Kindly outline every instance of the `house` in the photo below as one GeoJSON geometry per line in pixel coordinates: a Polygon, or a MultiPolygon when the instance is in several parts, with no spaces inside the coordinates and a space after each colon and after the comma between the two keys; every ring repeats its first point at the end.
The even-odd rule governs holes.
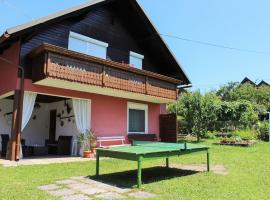
{"type": "Polygon", "coordinates": [[[259,87],[266,87],[270,86],[268,83],[263,80],[256,86],[259,87]]]}
{"type": "Polygon", "coordinates": [[[259,83],[257,84],[249,79],[250,78],[246,77],[242,80],[241,84],[250,84],[256,87],[260,88],[261,87],[266,87],[264,86],[268,87],[270,85],[268,83],[263,80],[259,83]]]}
{"type": "Polygon", "coordinates": [[[142,137],[153,134],[159,137],[160,115],[166,112],[166,104],[177,99],[177,87],[181,85],[189,85],[190,81],[177,61],[139,4],[134,0],[94,0],[83,4],[7,30],[0,38],[0,133],[10,137],[7,158],[11,160],[19,160],[23,149],[26,154],[42,155],[49,151],[60,151],[77,155],[77,138],[79,134],[91,129],[101,140],[105,138],[105,145],[129,142],[129,136],[140,133],[142,137]],[[48,144],[57,146],[57,149],[46,149],[48,144]]]}
{"type": "Polygon", "coordinates": [[[241,84],[250,84],[256,86],[256,84],[247,77],[245,77],[241,82],[241,84]]]}

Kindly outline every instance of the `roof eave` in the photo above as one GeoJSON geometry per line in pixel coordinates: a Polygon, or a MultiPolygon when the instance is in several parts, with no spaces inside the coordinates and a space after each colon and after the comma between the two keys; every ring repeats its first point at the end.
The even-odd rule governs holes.
{"type": "Polygon", "coordinates": [[[2,44],[4,42],[9,38],[10,38],[10,34],[6,31],[6,33],[5,31],[1,37],[0,35],[0,44],[2,44]]]}
{"type": "Polygon", "coordinates": [[[107,0],[93,0],[86,3],[81,4],[73,7],[58,11],[58,12],[45,16],[37,19],[20,25],[7,29],[7,31],[6,32],[11,35],[15,33],[17,33],[24,30],[37,25],[50,21],[50,20],[58,18],[77,11],[94,5],[102,2],[109,1],[107,0]]]}
{"type": "Polygon", "coordinates": [[[192,84],[190,80],[190,79],[185,71],[182,67],[180,63],[176,58],[176,57],[172,51],[164,40],[161,36],[153,22],[151,20],[146,13],[144,9],[137,0],[136,1],[137,3],[142,12],[148,20],[150,24],[151,24],[155,31],[157,35],[162,42],[165,46],[169,52],[172,56],[175,61],[181,70],[184,74],[185,78],[186,76],[187,81],[186,83],[187,85],[192,84]]]}

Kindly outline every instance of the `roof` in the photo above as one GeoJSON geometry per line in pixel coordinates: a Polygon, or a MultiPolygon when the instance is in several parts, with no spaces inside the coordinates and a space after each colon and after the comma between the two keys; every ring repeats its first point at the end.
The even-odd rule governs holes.
{"type": "MultiPolygon", "coordinates": [[[[76,13],[80,11],[83,11],[90,8],[91,7],[114,1],[117,1],[115,0],[91,0],[91,1],[72,7],[41,18],[32,21],[12,28],[7,29],[5,33],[4,32],[2,36],[0,36],[0,47],[6,42],[23,34],[32,30],[32,29],[42,25],[46,23],[52,22],[58,20],[76,13]]],[[[152,28],[153,32],[157,35],[159,39],[176,63],[181,71],[185,80],[183,82],[186,84],[190,84],[191,82],[187,75],[176,58],[163,39],[160,35],[155,27],[148,17],[143,9],[137,1],[138,0],[132,0],[132,3],[135,3],[135,7],[136,7],[138,12],[142,15],[149,24],[150,28],[152,28]]]]}
{"type": "Polygon", "coordinates": [[[263,80],[257,85],[258,87],[265,86],[270,86],[269,83],[268,83],[263,80]]]}
{"type": "Polygon", "coordinates": [[[251,84],[257,87],[266,86],[270,86],[270,84],[268,83],[263,80],[261,82],[257,84],[249,79],[250,78],[246,77],[241,81],[241,84],[247,84],[245,83],[251,84]]]}
{"type": "Polygon", "coordinates": [[[57,12],[40,18],[18,26],[10,28],[6,30],[6,34],[11,35],[13,34],[29,28],[46,22],[51,20],[65,15],[82,9],[87,8],[93,5],[100,4],[98,3],[109,1],[107,0],[91,0],[91,1],[63,10],[57,12]]]}
{"type": "Polygon", "coordinates": [[[241,82],[241,84],[245,84],[248,83],[253,85],[257,85],[247,77],[245,77],[241,82]]]}

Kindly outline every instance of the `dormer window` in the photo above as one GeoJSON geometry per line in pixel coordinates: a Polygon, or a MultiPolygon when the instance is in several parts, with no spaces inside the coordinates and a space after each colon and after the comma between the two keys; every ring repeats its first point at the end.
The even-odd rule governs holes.
{"type": "Polygon", "coordinates": [[[143,55],[130,51],[130,63],[129,61],[130,66],[140,69],[142,69],[142,64],[144,57],[143,55]]]}
{"type": "Polygon", "coordinates": [[[108,44],[104,42],[79,34],[78,33],[70,32],[69,36],[69,40],[68,49],[71,50],[89,55],[104,59],[106,59],[107,55],[107,50],[108,44]]]}

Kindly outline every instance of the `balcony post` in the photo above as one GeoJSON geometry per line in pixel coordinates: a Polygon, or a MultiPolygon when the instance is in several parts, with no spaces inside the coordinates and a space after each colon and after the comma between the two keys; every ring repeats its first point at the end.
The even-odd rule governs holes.
{"type": "Polygon", "coordinates": [[[148,94],[148,76],[145,76],[145,94],[148,94]]]}
{"type": "Polygon", "coordinates": [[[102,87],[106,86],[105,85],[105,74],[106,76],[105,71],[105,66],[103,66],[102,69],[102,87]]]}

